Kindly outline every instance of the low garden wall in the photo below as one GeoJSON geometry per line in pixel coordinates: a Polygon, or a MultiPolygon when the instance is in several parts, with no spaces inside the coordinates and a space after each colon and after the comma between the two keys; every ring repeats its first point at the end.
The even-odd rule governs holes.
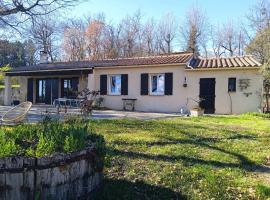
{"type": "Polygon", "coordinates": [[[61,199],[65,200],[70,199],[93,199],[93,192],[100,186],[102,179],[102,162],[96,153],[94,147],[90,147],[86,149],[78,152],[64,154],[64,153],[55,154],[49,157],[34,158],[15,156],[17,157],[8,157],[0,159],[0,200],[13,200],[50,199],[61,199]]]}

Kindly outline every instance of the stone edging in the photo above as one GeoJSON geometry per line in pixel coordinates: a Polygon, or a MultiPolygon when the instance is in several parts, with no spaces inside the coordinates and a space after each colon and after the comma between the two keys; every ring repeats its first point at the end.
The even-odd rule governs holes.
{"type": "Polygon", "coordinates": [[[0,161],[0,199],[8,200],[25,199],[35,199],[39,195],[40,199],[45,199],[49,198],[56,199],[75,199],[86,196],[91,197],[89,195],[99,187],[102,181],[103,173],[103,164],[101,159],[97,154],[95,149],[92,145],[81,151],[64,154],[65,153],[57,153],[50,156],[38,158],[33,158],[22,156],[16,156],[1,158],[0,161]]]}

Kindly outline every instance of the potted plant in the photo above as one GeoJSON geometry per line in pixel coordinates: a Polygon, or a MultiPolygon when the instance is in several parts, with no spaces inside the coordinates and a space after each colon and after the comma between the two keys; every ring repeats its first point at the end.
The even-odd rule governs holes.
{"type": "Polygon", "coordinates": [[[202,116],[204,113],[204,109],[202,109],[202,108],[198,106],[199,107],[195,107],[190,110],[190,112],[191,116],[195,117],[202,116]]]}
{"type": "Polygon", "coordinates": [[[203,116],[202,115],[204,114],[204,110],[205,109],[201,108],[200,103],[204,100],[201,98],[198,100],[191,99],[197,103],[197,105],[193,107],[190,111],[190,115],[193,117],[203,116]]]}

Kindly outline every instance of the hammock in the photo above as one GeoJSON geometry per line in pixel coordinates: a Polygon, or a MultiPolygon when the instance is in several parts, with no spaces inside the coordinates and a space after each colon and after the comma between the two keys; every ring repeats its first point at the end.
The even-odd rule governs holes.
{"type": "Polygon", "coordinates": [[[24,102],[14,107],[9,110],[2,116],[1,121],[7,123],[18,123],[22,122],[25,118],[32,105],[32,103],[30,102],[24,102]]]}

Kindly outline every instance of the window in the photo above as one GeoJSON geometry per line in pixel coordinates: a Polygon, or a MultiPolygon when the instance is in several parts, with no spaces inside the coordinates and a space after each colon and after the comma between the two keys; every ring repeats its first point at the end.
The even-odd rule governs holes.
{"type": "Polygon", "coordinates": [[[150,94],[153,95],[164,95],[165,83],[165,75],[163,74],[153,74],[152,76],[151,74],[150,85],[150,94]]]}
{"type": "Polygon", "coordinates": [[[69,98],[75,98],[77,97],[78,89],[78,82],[79,82],[78,78],[64,78],[66,79],[62,79],[62,89],[61,87],[62,93],[62,97],[69,98]]]}
{"type": "Polygon", "coordinates": [[[37,82],[37,102],[39,103],[43,103],[45,102],[46,92],[46,80],[44,79],[38,79],[37,82]]]}
{"type": "Polygon", "coordinates": [[[109,94],[112,95],[121,95],[121,75],[110,75],[109,78],[109,94]]]}
{"type": "Polygon", "coordinates": [[[236,92],[236,78],[229,78],[228,81],[228,92],[236,92]]]}

